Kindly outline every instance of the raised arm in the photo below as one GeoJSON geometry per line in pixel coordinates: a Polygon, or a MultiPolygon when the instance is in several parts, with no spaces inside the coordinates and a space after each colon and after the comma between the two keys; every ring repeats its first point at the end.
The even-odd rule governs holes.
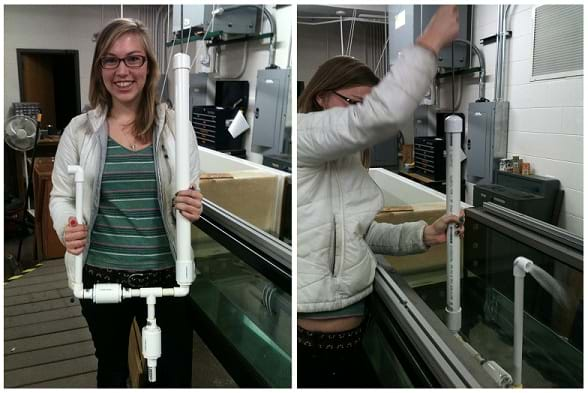
{"type": "Polygon", "coordinates": [[[431,20],[424,33],[417,39],[416,46],[404,50],[388,74],[361,103],[343,108],[335,108],[298,115],[298,124],[297,153],[299,166],[313,166],[363,150],[393,136],[398,131],[398,127],[409,118],[416,108],[428,89],[436,72],[436,54],[457,36],[458,24],[457,6],[441,6],[431,20]]]}

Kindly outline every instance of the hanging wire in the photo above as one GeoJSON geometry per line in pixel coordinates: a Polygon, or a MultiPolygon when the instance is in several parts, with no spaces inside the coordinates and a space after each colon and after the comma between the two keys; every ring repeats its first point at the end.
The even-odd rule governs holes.
{"type": "Polygon", "coordinates": [[[376,66],[374,73],[376,73],[377,74],[381,61],[386,51],[388,42],[389,42],[389,39],[386,39],[383,49],[376,66]]]}
{"type": "MultiPolygon", "coordinates": [[[[203,43],[203,46],[206,47],[206,45],[204,42],[206,39],[211,27],[212,27],[214,19],[216,14],[213,13],[212,16],[211,20],[206,29],[202,39],[203,43]]],[[[196,61],[198,54],[198,45],[196,45],[196,51],[195,49],[194,60],[193,58],[190,68],[191,70],[196,61]]]]}
{"type": "Polygon", "coordinates": [[[340,15],[340,30],[341,48],[341,55],[344,55],[344,46],[343,29],[343,17],[344,16],[340,15]]]}
{"type": "Polygon", "coordinates": [[[347,56],[350,56],[351,52],[351,48],[352,46],[354,33],[355,27],[357,10],[355,8],[353,11],[351,24],[350,29],[349,38],[346,52],[347,56]]]}
{"type": "MultiPolygon", "coordinates": [[[[172,44],[170,48],[170,52],[167,63],[166,71],[164,77],[160,94],[160,98],[159,100],[161,103],[161,101],[166,84],[169,71],[169,68],[171,64],[171,58],[174,52],[174,50],[173,50],[176,40],[176,34],[173,34],[174,38],[172,44]]],[[[167,14],[168,20],[168,31],[165,33],[168,34],[169,32],[169,4],[168,7],[168,16],[167,14]]]]}

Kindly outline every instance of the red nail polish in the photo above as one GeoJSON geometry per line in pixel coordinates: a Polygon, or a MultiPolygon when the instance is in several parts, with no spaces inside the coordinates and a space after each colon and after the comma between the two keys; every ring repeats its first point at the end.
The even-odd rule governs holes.
{"type": "Polygon", "coordinates": [[[72,226],[76,225],[77,222],[76,219],[71,219],[70,222],[70,226],[72,226]]]}

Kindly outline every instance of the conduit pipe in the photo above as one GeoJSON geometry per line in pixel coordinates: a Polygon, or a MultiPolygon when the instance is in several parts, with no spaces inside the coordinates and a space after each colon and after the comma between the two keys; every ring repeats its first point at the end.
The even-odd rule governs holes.
{"type": "MultiPolygon", "coordinates": [[[[463,131],[463,122],[462,118],[456,115],[450,115],[445,119],[446,145],[446,150],[447,154],[446,161],[446,191],[447,213],[454,215],[459,215],[461,207],[461,196],[460,192],[461,182],[461,163],[466,157],[461,148],[461,135],[463,131]]],[[[447,302],[446,308],[447,316],[447,326],[452,333],[460,332],[461,326],[460,285],[461,255],[461,238],[456,234],[457,224],[450,224],[447,229],[447,288],[446,292],[447,302]]]]}
{"type": "Polygon", "coordinates": [[[479,80],[479,99],[484,98],[485,94],[485,83],[484,83],[486,72],[485,58],[483,52],[475,45],[469,41],[461,39],[456,39],[455,41],[469,45],[475,53],[479,60],[480,65],[479,80]]]}
{"type": "MultiPolygon", "coordinates": [[[[143,355],[147,361],[149,382],[156,382],[156,372],[157,360],[161,355],[161,329],[156,325],[155,310],[156,298],[166,296],[183,297],[189,293],[189,289],[195,277],[195,268],[191,256],[191,223],[176,210],[176,280],[179,286],[172,288],[144,288],[136,289],[124,288],[121,284],[111,283],[97,283],[90,289],[83,289],[83,258],[81,254],[75,257],[73,280],[71,285],[75,298],[90,299],[95,303],[120,303],[124,299],[135,297],[145,298],[147,306],[147,324],[142,330],[143,355]]],[[[189,168],[189,142],[190,134],[188,113],[188,94],[190,62],[189,56],[184,53],[179,53],[174,56],[173,63],[175,75],[175,92],[176,116],[175,120],[176,138],[176,190],[184,190],[189,188],[190,177],[189,168]]],[[[83,194],[84,172],[82,167],[75,165],[69,165],[68,174],[74,175],[75,191],[76,218],[79,224],[83,224],[83,194]]]]}

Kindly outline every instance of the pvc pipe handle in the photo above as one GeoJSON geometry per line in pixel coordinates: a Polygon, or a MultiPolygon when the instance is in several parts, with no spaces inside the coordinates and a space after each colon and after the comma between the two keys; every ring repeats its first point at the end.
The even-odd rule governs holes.
{"type": "MultiPolygon", "coordinates": [[[[461,162],[463,158],[463,153],[461,150],[461,135],[463,131],[463,119],[455,115],[450,115],[445,120],[446,144],[446,190],[447,214],[459,215],[461,205],[461,162]]],[[[458,332],[461,328],[460,280],[461,276],[461,239],[455,233],[457,226],[454,224],[449,224],[447,230],[447,305],[446,307],[448,328],[453,332],[458,332]]]]}
{"type": "MultiPolygon", "coordinates": [[[[190,160],[190,145],[189,141],[192,136],[188,133],[194,132],[189,126],[190,122],[189,107],[189,82],[190,58],[187,54],[181,53],[174,55],[173,62],[175,81],[175,108],[176,114],[175,118],[176,140],[176,155],[175,159],[176,181],[175,187],[177,191],[185,190],[189,188],[190,184],[190,168],[189,164],[190,160]]],[[[194,279],[194,267],[191,258],[191,223],[177,209],[176,214],[176,279],[179,285],[190,285],[194,279]]]]}

